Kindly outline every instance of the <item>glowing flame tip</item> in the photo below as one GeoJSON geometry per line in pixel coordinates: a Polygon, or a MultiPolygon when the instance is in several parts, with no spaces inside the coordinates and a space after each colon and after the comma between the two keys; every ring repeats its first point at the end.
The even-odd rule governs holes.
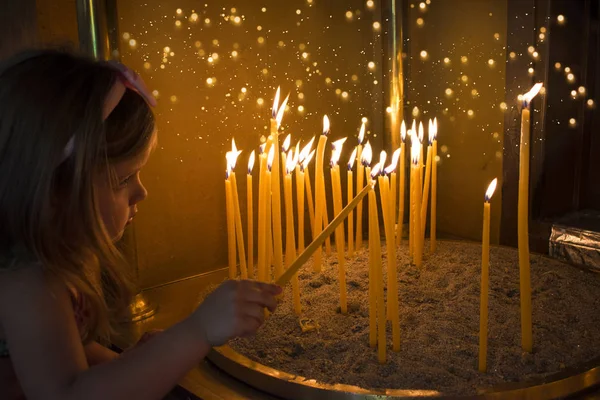
{"type": "Polygon", "coordinates": [[[489,185],[485,195],[485,201],[488,202],[490,201],[494,193],[497,186],[497,178],[495,178],[489,185]]]}
{"type": "Polygon", "coordinates": [[[533,86],[529,92],[523,95],[523,103],[525,107],[529,107],[529,105],[532,100],[540,91],[543,86],[543,83],[539,82],[533,86]]]}

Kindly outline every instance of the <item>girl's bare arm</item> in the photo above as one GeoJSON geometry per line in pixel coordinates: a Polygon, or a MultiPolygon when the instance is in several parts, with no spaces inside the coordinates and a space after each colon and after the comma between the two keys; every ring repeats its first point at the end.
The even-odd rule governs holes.
{"type": "Polygon", "coordinates": [[[168,329],[142,346],[134,348],[110,362],[89,368],[75,322],[68,292],[62,284],[48,281],[39,269],[32,267],[14,271],[0,273],[0,317],[11,353],[11,359],[25,395],[29,400],[122,399],[160,399],[195,365],[207,354],[211,345],[219,344],[234,336],[251,333],[256,330],[262,321],[264,306],[274,310],[276,289],[264,287],[262,291],[238,283],[224,284],[204,309],[200,307],[191,317],[168,329]]]}

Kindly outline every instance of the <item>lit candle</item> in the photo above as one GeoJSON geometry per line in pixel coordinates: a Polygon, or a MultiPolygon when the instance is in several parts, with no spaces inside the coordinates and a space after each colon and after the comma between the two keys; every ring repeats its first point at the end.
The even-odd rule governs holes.
{"type": "MultiPolygon", "coordinates": [[[[364,171],[364,166],[362,163],[362,156],[363,148],[362,143],[364,142],[365,130],[365,123],[363,122],[360,129],[358,137],[357,158],[357,177],[356,192],[360,191],[363,187],[364,171]]],[[[358,205],[357,212],[356,235],[356,249],[359,250],[362,248],[362,239],[363,241],[362,223],[363,205],[362,202],[358,205]]],[[[369,162],[370,165],[370,159],[369,162]]]]}
{"type": "MultiPolygon", "coordinates": [[[[422,189],[423,183],[423,176],[424,170],[423,172],[424,152],[423,148],[424,136],[424,127],[422,121],[419,124],[418,136],[420,145],[419,154],[419,181],[422,189]]],[[[418,207],[420,207],[420,203],[419,202],[418,207]]],[[[421,208],[417,208],[418,211],[421,208]]]]}
{"type": "Polygon", "coordinates": [[[481,283],[480,312],[479,352],[479,372],[486,372],[487,346],[488,314],[489,268],[490,223],[490,201],[496,188],[497,182],[496,178],[490,183],[485,196],[482,241],[482,260],[481,283]]]}
{"type": "MultiPolygon", "coordinates": [[[[323,119],[323,133],[319,139],[317,149],[315,175],[315,220],[313,237],[318,237],[322,230],[323,215],[326,204],[323,165],[324,152],[327,139],[327,135],[329,132],[329,118],[325,115],[323,119]]],[[[321,249],[318,249],[315,253],[313,261],[314,272],[321,272],[322,256],[321,249]]]]}
{"type": "MultiPolygon", "coordinates": [[[[409,255],[412,260],[414,260],[414,248],[415,214],[415,188],[416,184],[414,171],[414,167],[412,163],[412,158],[414,149],[418,140],[417,133],[415,130],[412,129],[408,132],[411,140],[411,151],[409,156],[411,161],[410,166],[410,174],[409,197],[409,255]]],[[[413,119],[413,127],[415,126],[415,122],[413,119]]]]}
{"type": "Polygon", "coordinates": [[[389,201],[390,213],[390,222],[392,231],[391,242],[389,243],[394,243],[395,239],[394,235],[396,222],[396,206],[398,193],[397,182],[397,177],[396,170],[400,156],[401,150],[400,148],[397,148],[392,155],[392,160],[391,165],[386,168],[386,171],[389,170],[390,172],[385,172],[390,176],[389,201]]]}
{"type": "MultiPolygon", "coordinates": [[[[282,236],[281,209],[281,195],[280,182],[279,178],[280,174],[279,157],[275,157],[272,167],[273,174],[271,178],[272,192],[272,197],[271,201],[273,244],[273,257],[275,274],[276,279],[283,271],[282,236]]],[[[278,133],[289,96],[289,94],[279,107],[276,101],[273,105],[271,124],[271,134],[274,148],[278,151],[279,147],[278,133]]],[[[279,87],[275,99],[277,102],[279,98],[279,87]]]]}
{"type": "Polygon", "coordinates": [[[305,216],[304,199],[305,195],[304,184],[304,174],[303,163],[306,158],[306,154],[303,153],[304,149],[300,152],[300,142],[297,143],[295,155],[299,158],[295,164],[296,184],[297,207],[298,211],[298,227],[297,231],[298,239],[298,252],[302,252],[304,249],[304,224],[305,216]]]}
{"type": "Polygon", "coordinates": [[[413,188],[413,193],[411,201],[413,205],[414,222],[413,237],[413,252],[415,265],[420,268],[422,264],[422,250],[420,230],[421,226],[421,221],[420,223],[421,216],[418,207],[421,203],[421,187],[419,179],[420,171],[421,169],[419,160],[421,148],[420,142],[417,137],[412,144],[411,155],[412,159],[413,179],[414,183],[413,188]]]}
{"type": "MultiPolygon", "coordinates": [[[[374,285],[373,287],[376,300],[377,336],[378,360],[382,365],[386,360],[386,324],[387,320],[385,311],[383,277],[382,270],[380,236],[377,206],[375,192],[369,193],[369,216],[370,232],[369,239],[373,254],[371,266],[374,285]]],[[[371,173],[371,178],[375,179],[380,171],[380,164],[376,164],[371,173]]]]}
{"type": "Polygon", "coordinates": [[[267,158],[265,152],[266,144],[262,144],[260,148],[261,153],[259,157],[260,163],[259,194],[258,223],[258,255],[256,279],[260,281],[264,281],[266,266],[266,222],[267,224],[266,215],[267,206],[266,208],[267,195],[266,190],[267,158]]]}
{"type": "MultiPolygon", "coordinates": [[[[371,347],[375,347],[377,343],[377,297],[375,273],[375,247],[373,243],[376,235],[373,230],[374,223],[370,220],[374,219],[371,214],[371,204],[376,202],[376,197],[373,191],[373,197],[369,193],[368,210],[368,239],[369,261],[369,284],[368,288],[369,306],[369,343],[371,347]]],[[[365,167],[367,182],[366,188],[367,187],[375,185],[375,180],[371,179],[371,170],[370,166],[371,156],[371,148],[368,141],[363,152],[361,161],[365,167]]]]}
{"type": "MultiPolygon", "coordinates": [[[[302,166],[304,171],[305,177],[305,182],[306,196],[308,205],[309,213],[309,218],[311,229],[311,241],[314,237],[314,222],[315,212],[314,205],[312,188],[310,180],[310,173],[308,167],[311,160],[315,154],[315,150],[312,150],[307,158],[303,161],[302,166]]],[[[312,139],[310,143],[312,144],[312,139]]]]}
{"type": "Polygon", "coordinates": [[[347,217],[350,211],[357,207],[358,203],[373,189],[373,185],[367,185],[353,199],[334,219],[307,247],[288,268],[280,278],[275,281],[277,285],[282,286],[289,282],[291,279],[316,251],[322,246],[327,236],[328,238],[334,231],[347,217]]]}
{"type": "Polygon", "coordinates": [[[387,304],[388,318],[392,323],[392,328],[393,350],[397,352],[400,350],[400,331],[399,308],[397,272],[396,255],[396,248],[394,244],[395,206],[389,199],[396,189],[394,184],[391,185],[388,192],[388,179],[387,175],[394,177],[401,149],[397,149],[392,156],[392,162],[385,170],[384,185],[382,185],[385,189],[382,198],[382,209],[384,209],[384,204],[389,203],[388,212],[384,212],[384,225],[386,237],[386,242],[388,269],[388,273],[387,292],[388,300],[387,304]],[[386,203],[384,197],[388,199],[386,203]]]}
{"type": "Polygon", "coordinates": [[[401,243],[403,230],[404,219],[405,205],[405,160],[406,156],[405,150],[406,128],[405,122],[402,120],[401,129],[401,137],[400,160],[399,173],[400,175],[399,180],[400,192],[398,202],[398,220],[396,228],[396,244],[398,247],[401,243]]]}
{"type": "Polygon", "coordinates": [[[272,167],[275,156],[275,147],[270,145],[265,171],[265,184],[263,188],[265,202],[263,219],[264,217],[263,226],[265,227],[266,235],[263,246],[264,262],[262,266],[262,271],[259,270],[259,280],[265,282],[270,281],[270,263],[269,261],[272,242],[271,230],[268,228],[271,224],[271,197],[270,193],[272,189],[271,181],[272,173],[272,167]]]}
{"type": "Polygon", "coordinates": [[[434,118],[433,127],[432,159],[432,166],[431,203],[431,211],[430,238],[430,253],[432,253],[436,250],[437,210],[437,129],[437,118],[434,118]]]}
{"type": "Polygon", "coordinates": [[[254,274],[254,246],[253,223],[253,202],[252,173],[255,161],[255,151],[253,150],[250,155],[248,163],[247,188],[247,214],[248,246],[248,260],[247,264],[248,270],[248,276],[253,278],[254,274]]]}
{"type": "MultiPolygon", "coordinates": [[[[334,210],[334,214],[337,215],[341,213],[342,209],[342,197],[340,177],[339,166],[338,164],[344,142],[346,141],[346,138],[334,141],[331,159],[331,179],[334,210]]],[[[335,231],[335,239],[338,258],[339,283],[340,291],[340,307],[342,315],[347,313],[347,298],[344,245],[345,247],[344,231],[344,227],[342,223],[335,231]]]]}
{"type": "Polygon", "coordinates": [[[281,147],[281,163],[282,167],[281,170],[282,174],[282,178],[285,179],[286,174],[286,170],[285,168],[287,164],[286,157],[286,153],[288,152],[291,142],[291,134],[288,134],[285,139],[281,147]]]}
{"type": "Polygon", "coordinates": [[[237,151],[234,140],[232,140],[232,152],[229,152],[230,157],[230,167],[231,169],[229,177],[231,183],[234,212],[235,229],[237,240],[237,247],[239,256],[241,273],[242,280],[248,278],[247,270],[245,248],[239,201],[237,186],[236,175],[234,169],[236,165],[237,159],[241,151],[237,151]]]}
{"type": "Polygon", "coordinates": [[[537,83],[529,92],[523,96],[523,105],[521,119],[520,160],[519,185],[518,210],[518,239],[520,278],[521,319],[522,341],[522,347],[524,351],[531,352],[533,344],[532,339],[531,281],[530,274],[529,243],[528,228],[529,187],[530,127],[530,102],[535,97],[542,87],[542,83],[537,83]]]}
{"type": "Polygon", "coordinates": [[[228,252],[229,274],[229,279],[235,279],[236,275],[236,254],[235,231],[234,212],[232,196],[233,196],[231,187],[229,159],[227,161],[227,166],[225,183],[226,193],[226,208],[227,222],[228,244],[228,252]]]}
{"type": "Polygon", "coordinates": [[[431,170],[432,162],[431,155],[432,151],[433,131],[433,122],[429,120],[428,134],[429,138],[428,142],[425,175],[425,181],[423,189],[423,196],[420,208],[421,218],[421,236],[424,240],[425,235],[427,211],[429,197],[429,193],[431,180],[431,170]]]}
{"type": "MultiPolygon", "coordinates": [[[[353,165],[356,158],[357,150],[356,146],[350,157],[349,161],[347,165],[347,198],[348,204],[353,197],[353,165]]],[[[348,219],[348,253],[349,257],[352,257],[354,252],[354,229],[353,212],[350,212],[348,219]]]]}
{"type": "MultiPolygon", "coordinates": [[[[286,159],[286,174],[284,178],[284,196],[286,216],[286,252],[285,259],[286,269],[290,267],[296,258],[296,253],[294,227],[293,206],[292,181],[292,172],[296,166],[298,153],[295,157],[290,149],[286,159]]],[[[300,295],[298,277],[297,272],[292,278],[293,302],[294,312],[299,316],[301,312],[300,295]]]]}

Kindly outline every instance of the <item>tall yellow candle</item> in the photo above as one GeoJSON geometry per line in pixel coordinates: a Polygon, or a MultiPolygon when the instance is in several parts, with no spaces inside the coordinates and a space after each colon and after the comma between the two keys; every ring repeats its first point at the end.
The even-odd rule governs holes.
{"type": "Polygon", "coordinates": [[[313,158],[315,154],[315,150],[312,150],[308,158],[303,163],[304,170],[305,176],[305,182],[306,196],[308,205],[310,226],[311,226],[311,239],[314,238],[314,222],[315,212],[312,187],[310,177],[310,173],[308,167],[309,161],[313,158]]]}
{"type": "Polygon", "coordinates": [[[523,105],[521,117],[520,160],[519,185],[518,210],[518,241],[520,276],[521,325],[522,337],[522,347],[524,351],[531,352],[533,346],[532,329],[531,287],[528,224],[529,190],[530,124],[530,102],[535,97],[542,87],[542,83],[537,83],[529,92],[523,96],[523,105]]]}
{"type": "MultiPolygon", "coordinates": [[[[329,120],[327,116],[324,116],[323,121],[323,133],[319,139],[317,150],[315,172],[315,213],[313,237],[317,237],[321,233],[324,209],[326,207],[324,179],[323,162],[325,146],[327,141],[327,135],[329,132],[329,120]]],[[[313,264],[314,272],[321,272],[322,256],[321,249],[319,249],[314,253],[313,264]]]]}
{"type": "Polygon", "coordinates": [[[261,147],[262,154],[259,156],[260,162],[259,196],[258,221],[258,258],[256,280],[263,281],[266,274],[266,228],[266,199],[267,195],[265,189],[267,185],[266,181],[267,165],[267,159],[265,151],[266,144],[261,147]]]}
{"type": "Polygon", "coordinates": [[[437,231],[437,118],[434,118],[433,127],[432,159],[432,168],[431,172],[432,176],[431,191],[431,213],[430,220],[431,218],[430,227],[430,253],[435,252],[437,243],[437,237],[436,239],[437,231]]]}
{"type": "Polygon", "coordinates": [[[430,187],[431,179],[431,175],[432,159],[431,155],[432,151],[432,141],[433,139],[432,134],[433,132],[432,123],[430,119],[429,128],[429,143],[427,147],[427,154],[425,174],[425,180],[423,188],[423,197],[421,203],[420,209],[421,217],[421,235],[423,239],[425,237],[426,221],[430,187]]]}
{"type": "Polygon", "coordinates": [[[396,169],[399,161],[401,150],[400,148],[397,148],[392,155],[392,161],[390,165],[386,168],[386,172],[389,176],[390,183],[389,192],[389,206],[390,222],[392,231],[391,242],[389,243],[395,243],[395,238],[394,231],[395,233],[396,215],[396,207],[398,194],[396,169]]]}
{"type": "Polygon", "coordinates": [[[396,248],[394,241],[394,236],[395,218],[393,211],[395,211],[395,205],[388,207],[386,212],[385,204],[390,204],[389,198],[391,197],[393,191],[391,186],[388,187],[388,175],[393,174],[397,165],[398,159],[396,155],[399,151],[399,149],[394,154],[391,165],[385,169],[386,176],[384,176],[380,189],[383,188],[381,199],[384,221],[384,226],[386,238],[386,243],[388,270],[387,295],[387,316],[392,324],[392,331],[393,351],[400,351],[400,335],[399,312],[398,285],[397,277],[396,248]]]}
{"type": "MultiPolygon", "coordinates": [[[[302,218],[298,218],[302,220],[302,230],[298,227],[299,252],[302,252],[304,247],[304,217],[305,213],[304,202],[304,198],[308,199],[310,225],[312,234],[313,230],[314,210],[312,195],[312,189],[310,183],[310,179],[306,178],[308,171],[308,166],[314,155],[314,151],[311,151],[314,140],[314,136],[309,143],[298,153],[298,162],[296,168],[296,185],[298,201],[299,213],[302,212],[302,218]],[[301,204],[299,197],[301,194],[303,198],[301,204]],[[300,244],[302,244],[302,248],[300,251],[300,244]],[[298,178],[301,174],[301,179],[298,178]],[[299,241],[301,237],[302,242],[299,241]]],[[[299,143],[297,147],[299,149],[299,143]]]]}
{"type": "MultiPolygon", "coordinates": [[[[293,205],[292,180],[292,172],[295,168],[296,162],[290,150],[286,158],[286,175],[284,179],[284,195],[286,218],[286,251],[285,260],[286,268],[289,268],[296,259],[296,250],[294,228],[293,205]]],[[[301,313],[300,292],[297,272],[292,278],[293,304],[294,311],[298,316],[301,313]]]]}
{"type": "Polygon", "coordinates": [[[235,231],[234,212],[232,196],[231,182],[229,178],[230,173],[228,165],[225,182],[226,194],[226,208],[227,222],[228,244],[228,252],[229,274],[229,279],[235,279],[236,275],[236,254],[235,231]]]}
{"type": "Polygon", "coordinates": [[[405,161],[406,157],[405,146],[406,130],[406,126],[404,121],[402,121],[401,128],[401,142],[399,162],[399,182],[400,190],[399,188],[398,209],[398,216],[396,230],[396,244],[398,247],[401,243],[403,230],[404,219],[405,205],[405,168],[406,170],[405,161]]]}
{"type": "Polygon", "coordinates": [[[247,188],[247,213],[248,259],[247,265],[248,271],[248,275],[251,279],[255,276],[254,271],[254,235],[253,231],[254,227],[253,219],[254,215],[253,210],[253,182],[252,175],[255,159],[255,151],[252,151],[250,155],[248,163],[247,188]]]}
{"type": "Polygon", "coordinates": [[[288,134],[285,139],[281,147],[281,167],[282,179],[285,179],[286,174],[287,156],[286,152],[287,153],[289,149],[291,142],[291,134],[288,134]]]}
{"type": "Polygon", "coordinates": [[[418,208],[421,203],[421,194],[420,175],[421,169],[419,161],[420,153],[422,147],[418,140],[413,142],[412,154],[413,178],[415,183],[413,188],[414,196],[414,216],[413,245],[413,252],[415,265],[418,267],[422,267],[422,238],[420,234],[421,224],[421,216],[419,208],[418,208]]]}
{"type": "MultiPolygon", "coordinates": [[[[415,220],[415,188],[416,184],[414,170],[415,169],[412,162],[413,153],[415,146],[417,146],[418,137],[416,131],[410,130],[411,145],[411,149],[409,157],[410,161],[410,173],[409,177],[410,181],[409,186],[409,254],[410,258],[414,261],[414,242],[415,220]]],[[[415,124],[413,120],[413,128],[415,124]]]]}
{"type": "MultiPolygon", "coordinates": [[[[376,235],[378,237],[374,230],[374,217],[372,214],[372,204],[376,204],[376,196],[374,191],[369,193],[368,204],[368,239],[369,261],[369,284],[368,288],[369,308],[369,341],[370,347],[376,347],[377,343],[377,297],[376,274],[375,247],[374,243],[376,235]]],[[[371,180],[371,169],[366,162],[365,170],[367,179],[367,187],[374,185],[375,180],[371,180]]],[[[363,160],[365,156],[363,152],[363,160]]]]}
{"type": "Polygon", "coordinates": [[[482,259],[481,282],[480,311],[479,353],[479,362],[478,364],[480,372],[486,372],[487,368],[487,341],[488,319],[488,303],[489,281],[489,256],[490,234],[490,201],[496,188],[497,182],[495,178],[490,184],[485,195],[482,239],[482,259]]]}
{"type": "MultiPolygon", "coordinates": [[[[273,250],[274,266],[276,279],[283,272],[282,235],[281,210],[281,205],[280,172],[279,157],[275,157],[272,167],[273,174],[271,178],[272,190],[271,208],[272,214],[273,250]]],[[[279,105],[274,102],[273,111],[271,122],[271,133],[274,148],[277,152],[279,148],[279,143],[278,132],[289,96],[279,105]]],[[[275,100],[278,100],[278,94],[275,100]]]]}
{"type": "MultiPolygon", "coordinates": [[[[329,225],[329,218],[327,205],[326,198],[326,191],[324,188],[323,193],[325,194],[323,200],[323,212],[322,216],[323,228],[329,225]]],[[[325,249],[327,256],[331,255],[331,249],[330,238],[326,238],[328,239],[325,242],[325,249]]],[[[323,186],[324,184],[324,179],[323,181],[323,186]]]]}
{"type": "MultiPolygon", "coordinates": [[[[353,197],[353,165],[356,158],[357,150],[356,146],[350,157],[349,161],[347,165],[347,202],[349,203],[353,197]]],[[[350,212],[348,219],[348,256],[352,258],[354,251],[354,229],[353,212],[350,212]]]]}
{"type": "MultiPolygon", "coordinates": [[[[374,288],[376,297],[377,327],[377,338],[378,360],[381,364],[386,363],[386,324],[387,320],[386,315],[384,299],[384,291],[382,267],[381,254],[380,233],[377,206],[375,193],[373,192],[369,197],[369,223],[372,224],[371,231],[373,235],[373,239],[371,243],[373,247],[373,274],[375,283],[374,288]]],[[[371,172],[371,178],[375,180],[380,170],[380,166],[378,163],[371,172]]]]}
{"type": "MultiPolygon", "coordinates": [[[[334,142],[331,160],[331,179],[334,210],[334,214],[337,215],[341,213],[343,207],[339,167],[338,162],[342,151],[343,143],[347,140],[344,138],[334,142]]],[[[344,232],[344,226],[342,224],[335,229],[335,239],[338,258],[339,283],[340,291],[340,307],[342,315],[347,313],[347,296],[346,281],[345,258],[345,254],[344,249],[345,245],[344,232]]]]}
{"type": "MultiPolygon", "coordinates": [[[[357,158],[357,178],[356,191],[358,192],[363,189],[364,170],[364,166],[362,160],[363,145],[365,134],[365,123],[363,122],[360,129],[358,137],[357,158]]],[[[362,229],[362,225],[363,205],[361,201],[357,208],[356,239],[356,249],[359,250],[362,248],[363,234],[362,229]]],[[[370,165],[370,159],[369,162],[370,165]]]]}
{"type": "Polygon", "coordinates": [[[230,169],[229,179],[231,182],[232,196],[234,211],[235,230],[237,239],[237,248],[239,256],[241,273],[242,279],[248,279],[247,270],[245,249],[243,231],[237,186],[236,175],[234,169],[236,165],[237,159],[241,151],[238,151],[235,145],[235,141],[232,139],[232,151],[227,153],[230,157],[229,163],[230,169]]]}
{"type": "Polygon", "coordinates": [[[265,252],[267,261],[263,273],[262,281],[267,282],[271,282],[271,254],[273,245],[272,228],[271,230],[272,220],[272,215],[271,210],[272,206],[271,195],[272,186],[271,182],[273,174],[272,169],[273,161],[275,157],[275,147],[271,145],[267,159],[267,163],[265,185],[264,191],[265,195],[266,210],[265,215],[266,237],[265,252]]]}
{"type": "Polygon", "coordinates": [[[419,154],[419,180],[421,187],[423,184],[423,178],[424,170],[423,172],[424,160],[424,152],[423,148],[424,136],[424,130],[423,123],[421,122],[419,123],[419,127],[418,136],[420,145],[419,154]]]}
{"type": "Polygon", "coordinates": [[[304,251],[304,224],[305,216],[304,199],[305,195],[304,184],[304,170],[302,164],[304,157],[302,157],[302,153],[298,152],[300,146],[297,146],[296,153],[298,156],[298,162],[295,163],[296,185],[296,193],[298,216],[298,226],[297,230],[298,240],[298,253],[304,251]]]}

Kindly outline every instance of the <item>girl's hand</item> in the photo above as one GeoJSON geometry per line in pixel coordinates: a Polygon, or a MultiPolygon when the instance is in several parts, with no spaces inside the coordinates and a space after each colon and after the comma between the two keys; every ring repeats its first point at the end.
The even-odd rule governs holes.
{"type": "Polygon", "coordinates": [[[251,281],[240,281],[228,280],[205,298],[203,302],[190,317],[192,324],[204,337],[210,346],[219,346],[224,344],[229,340],[235,337],[253,335],[264,321],[264,309],[268,308],[272,313],[276,307],[275,296],[281,293],[282,289],[276,285],[251,281]]]}

